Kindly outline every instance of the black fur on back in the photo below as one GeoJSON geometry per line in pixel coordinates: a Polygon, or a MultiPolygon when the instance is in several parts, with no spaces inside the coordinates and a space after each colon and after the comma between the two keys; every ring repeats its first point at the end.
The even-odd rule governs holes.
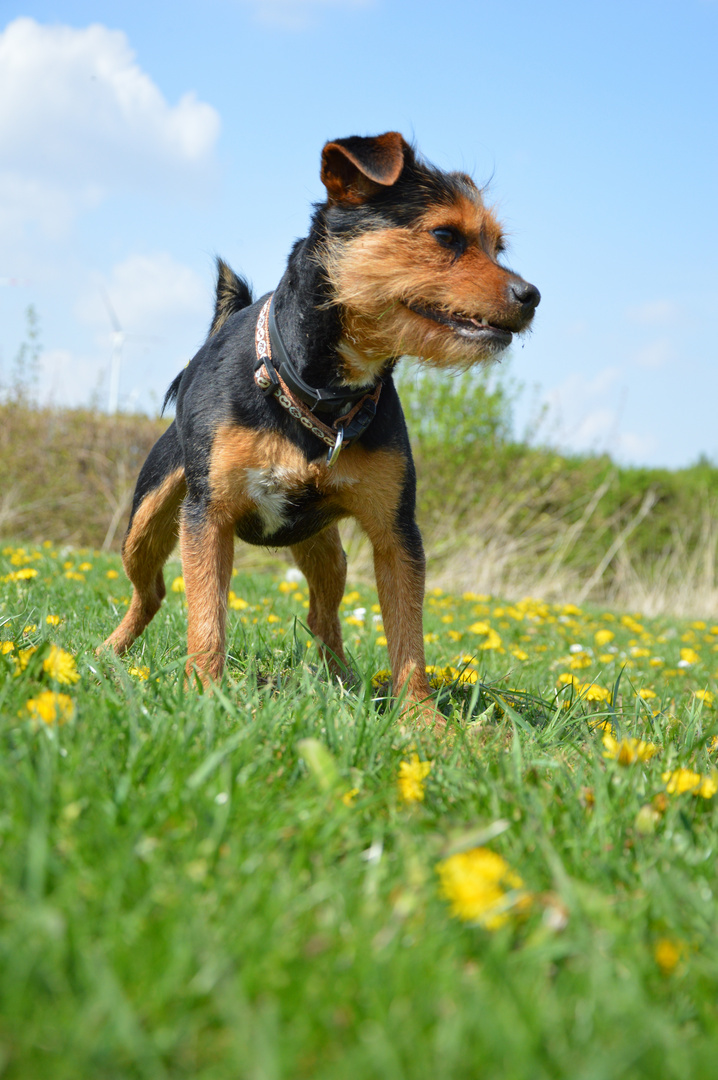
{"type": "MultiPolygon", "coordinates": [[[[238,276],[221,258],[216,257],[217,275],[215,310],[208,337],[214,336],[232,314],[252,304],[253,298],[250,285],[245,279],[238,276]]],[[[161,416],[167,407],[175,402],[184,372],[180,372],[169,386],[164,398],[161,412],[161,416]]]]}

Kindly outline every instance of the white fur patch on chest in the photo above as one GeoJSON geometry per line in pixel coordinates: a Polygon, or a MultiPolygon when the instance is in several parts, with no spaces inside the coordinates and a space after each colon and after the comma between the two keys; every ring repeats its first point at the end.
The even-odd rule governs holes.
{"type": "Polygon", "coordinates": [[[263,532],[265,536],[272,535],[288,522],[287,510],[292,488],[296,486],[297,479],[293,471],[279,466],[272,466],[263,468],[247,468],[246,473],[246,493],[255,504],[264,526],[263,532]]]}

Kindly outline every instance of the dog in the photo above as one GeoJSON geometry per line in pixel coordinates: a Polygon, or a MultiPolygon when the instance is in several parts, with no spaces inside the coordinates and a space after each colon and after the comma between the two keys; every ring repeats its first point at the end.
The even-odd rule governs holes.
{"type": "Polygon", "coordinates": [[[179,538],[188,612],[187,674],[196,671],[205,685],[220,678],[224,666],[226,616],[235,536],[250,544],[289,548],[309,587],[308,623],[332,671],[347,673],[338,612],[345,588],[346,562],[337,522],[354,516],[370,540],[395,694],[404,694],[405,705],[439,723],[425,669],[423,622],[425,555],[415,516],[415,471],[405,422],[392,374],[403,355],[446,369],[461,369],[496,358],[531,322],[540,299],[537,288],[502,265],[503,229],[468,174],[442,171],[423,161],[397,131],[374,137],[353,136],[325,143],[320,170],[327,200],[315,206],[308,237],[296,242],[276,291],[254,301],[247,283],[219,259],[215,313],[206,343],[169,387],[163,407],[176,401],[176,417],[152,449],[138,478],[123,548],[123,564],[134,589],[128,613],[103,645],[122,655],[155,616],[166,593],[162,568],[179,538]]]}

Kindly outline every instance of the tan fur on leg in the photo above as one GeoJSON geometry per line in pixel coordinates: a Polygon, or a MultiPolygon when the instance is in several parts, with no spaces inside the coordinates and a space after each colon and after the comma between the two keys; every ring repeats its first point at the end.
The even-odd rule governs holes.
{"type": "Polygon", "coordinates": [[[97,651],[111,647],[119,656],[125,652],[146,627],[158,610],[165,595],[165,587],[162,568],[176,544],[178,533],[177,526],[180,506],[186,490],[184,468],[179,468],[165,478],[161,485],[147,494],[135,513],[123,546],[123,563],[127,574],[134,587],[131,603],[121,623],[97,651]]]}
{"type": "Polygon", "coordinates": [[[180,542],[185,590],[188,608],[188,659],[186,668],[188,676],[195,668],[205,686],[210,679],[218,680],[223,670],[225,658],[225,636],[227,605],[234,550],[234,535],[232,522],[209,515],[199,523],[188,523],[188,513],[183,513],[180,529],[180,542]]]}

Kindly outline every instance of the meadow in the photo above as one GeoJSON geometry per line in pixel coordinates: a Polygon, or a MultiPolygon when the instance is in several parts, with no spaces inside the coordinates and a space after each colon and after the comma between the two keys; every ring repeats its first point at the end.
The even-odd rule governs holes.
{"type": "Polygon", "coordinates": [[[303,578],[289,571],[235,570],[230,600],[229,665],[222,683],[206,694],[183,680],[185,607],[180,564],[168,564],[168,601],[127,657],[96,659],[94,649],[122,616],[130,593],[116,553],[8,542],[0,550],[0,1070],[2,1078],[268,1080],[541,1078],[714,1077],[718,1052],[717,987],[718,624],[601,607],[430,588],[425,605],[427,660],[447,729],[441,738],[406,722],[390,693],[381,616],[372,587],[360,580],[345,595],[341,618],[357,676],[352,687],[331,680],[305,627],[307,595],[303,578]]]}

